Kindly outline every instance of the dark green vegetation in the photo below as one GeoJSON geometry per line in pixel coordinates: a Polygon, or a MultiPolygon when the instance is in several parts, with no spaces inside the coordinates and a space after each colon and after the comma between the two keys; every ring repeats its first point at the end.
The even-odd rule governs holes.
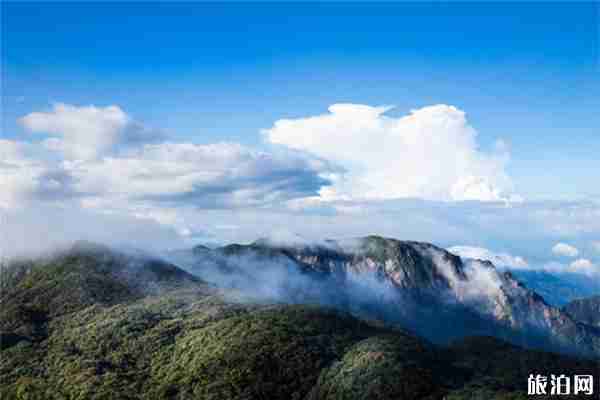
{"type": "Polygon", "coordinates": [[[439,345],[445,345],[454,340],[469,336],[492,336],[530,349],[541,349],[586,357],[600,357],[600,329],[577,321],[561,310],[548,304],[544,298],[514,277],[512,273],[499,271],[488,261],[463,259],[431,244],[370,235],[366,237],[338,241],[332,240],[316,243],[280,243],[262,239],[246,245],[232,244],[212,250],[201,246],[189,251],[174,252],[170,256],[174,263],[184,267],[195,275],[224,288],[234,288],[263,301],[299,304],[317,304],[342,310],[367,319],[376,319],[408,329],[420,336],[439,345]]]}
{"type": "Polygon", "coordinates": [[[404,331],[361,320],[347,314],[316,306],[264,304],[251,303],[235,291],[219,291],[172,265],[160,261],[125,255],[89,245],[80,245],[72,250],[43,261],[20,262],[3,270],[0,329],[1,336],[0,399],[397,399],[525,399],[528,373],[582,373],[598,375],[600,364],[547,353],[524,350],[495,339],[482,337],[462,340],[444,348],[435,346],[404,331]]]}

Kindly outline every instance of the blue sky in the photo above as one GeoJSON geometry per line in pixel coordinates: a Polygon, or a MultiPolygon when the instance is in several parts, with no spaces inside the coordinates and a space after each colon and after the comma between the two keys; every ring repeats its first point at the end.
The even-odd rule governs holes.
{"type": "Polygon", "coordinates": [[[447,4],[407,3],[252,4],[202,3],[157,4],[75,3],[53,4],[3,3],[3,66],[4,134],[19,134],[16,118],[55,102],[102,105],[117,104],[142,122],[165,130],[175,137],[200,143],[228,140],[261,146],[260,129],[270,127],[276,119],[320,114],[332,103],[349,102],[374,105],[395,104],[399,113],[437,103],[453,104],[466,112],[484,147],[500,137],[509,143],[513,160],[509,168],[521,193],[534,197],[568,198],[598,196],[600,189],[589,186],[600,147],[598,136],[600,98],[598,56],[598,20],[597,3],[469,3],[447,4]]]}
{"type": "MultiPolygon", "coordinates": [[[[52,3],[2,2],[2,133],[6,168],[4,180],[12,186],[0,203],[12,209],[32,201],[38,209],[76,204],[88,219],[90,210],[102,209],[124,218],[145,216],[188,237],[246,239],[253,233],[263,233],[264,221],[284,221],[310,235],[383,233],[451,245],[476,245],[511,251],[542,260],[558,240],[575,244],[590,259],[600,237],[600,137],[599,3],[491,3],[200,3],[52,3]],[[525,202],[505,208],[512,194],[525,202]],[[392,225],[389,214],[409,223],[392,225]],[[415,142],[397,137],[424,134],[415,142]],[[510,220],[511,227],[491,226],[510,220]],[[349,102],[356,106],[330,107],[349,102]],[[184,170],[174,178],[173,168],[184,170]],[[374,108],[395,104],[395,109],[374,108]],[[365,215],[374,223],[362,224],[365,215]],[[532,252],[532,242],[541,248],[532,252]]],[[[34,224],[40,218],[16,214],[34,224]]]]}

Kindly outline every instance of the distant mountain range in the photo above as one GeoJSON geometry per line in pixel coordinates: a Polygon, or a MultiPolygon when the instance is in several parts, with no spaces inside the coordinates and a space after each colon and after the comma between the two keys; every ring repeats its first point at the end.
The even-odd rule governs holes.
{"type": "Polygon", "coordinates": [[[550,272],[539,270],[525,270],[515,269],[510,271],[515,278],[524,283],[529,289],[533,290],[542,296],[548,303],[558,307],[562,307],[571,301],[600,294],[600,280],[578,273],[566,273],[550,272]]]}
{"type": "Polygon", "coordinates": [[[185,266],[187,272],[170,262],[144,255],[124,253],[86,242],[48,257],[10,262],[0,270],[0,399],[356,399],[525,399],[529,373],[597,374],[600,360],[596,346],[599,329],[585,322],[588,306],[560,310],[546,304],[541,297],[488,263],[463,260],[430,244],[371,237],[354,240],[289,246],[260,240],[250,245],[230,245],[215,249],[200,247],[171,254],[170,258],[185,266]],[[491,335],[533,347],[542,347],[579,354],[579,358],[538,350],[527,350],[491,335]]]}

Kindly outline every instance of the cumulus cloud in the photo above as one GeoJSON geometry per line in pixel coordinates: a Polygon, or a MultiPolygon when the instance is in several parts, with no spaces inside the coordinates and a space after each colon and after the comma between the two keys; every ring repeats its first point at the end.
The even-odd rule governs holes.
{"type": "Polygon", "coordinates": [[[149,144],[117,157],[105,157],[99,160],[54,161],[50,159],[29,159],[20,149],[29,145],[5,140],[0,142],[3,160],[0,164],[0,181],[4,190],[0,193],[0,204],[5,207],[23,205],[29,201],[62,200],[77,197],[87,208],[120,209],[130,212],[146,208],[161,208],[166,209],[182,206],[198,208],[231,208],[260,207],[296,198],[317,195],[321,187],[330,183],[324,176],[330,168],[328,163],[299,154],[280,155],[255,151],[237,144],[225,143],[202,145],[174,143],[149,144]]]}
{"type": "Polygon", "coordinates": [[[47,161],[36,147],[30,144],[11,140],[0,140],[0,185],[2,189],[0,193],[0,208],[11,208],[25,206],[28,201],[33,198],[49,200],[63,200],[74,195],[73,186],[74,182],[72,177],[63,169],[62,165],[47,161]]]}
{"type": "Polygon", "coordinates": [[[600,270],[588,259],[583,258],[579,258],[571,263],[569,266],[569,269],[574,272],[582,273],[588,275],[592,275],[600,272],[600,270]]]}
{"type": "Polygon", "coordinates": [[[317,195],[321,187],[330,183],[322,176],[330,168],[326,162],[296,154],[280,155],[255,151],[235,143],[221,143],[206,145],[199,145],[187,143],[162,143],[146,145],[121,157],[107,157],[97,161],[68,163],[66,167],[78,182],[77,189],[82,192],[91,193],[114,200],[143,201],[166,207],[175,207],[181,205],[199,208],[229,208],[262,206],[295,198],[317,195]]]}
{"type": "Polygon", "coordinates": [[[335,104],[329,107],[329,113],[303,118],[278,120],[271,128],[263,131],[266,140],[271,143],[309,152],[342,165],[349,171],[343,176],[335,176],[333,187],[323,189],[322,199],[369,199],[418,198],[432,200],[468,200],[491,201],[520,200],[512,191],[512,183],[505,170],[509,157],[506,147],[500,141],[493,152],[482,152],[477,142],[477,132],[467,121],[465,113],[455,107],[441,104],[414,110],[408,115],[398,118],[386,116],[391,107],[374,107],[356,104],[335,104]]]}
{"type": "Polygon", "coordinates": [[[158,141],[161,137],[152,129],[143,126],[117,106],[98,107],[88,106],[82,107],[58,103],[48,112],[32,112],[19,120],[28,131],[52,135],[41,144],[10,141],[3,141],[3,162],[0,166],[0,176],[7,189],[0,199],[4,204],[64,197],[79,197],[83,207],[101,209],[105,212],[125,212],[148,217],[164,222],[171,209],[182,206],[198,208],[229,208],[260,207],[299,198],[317,196],[322,188],[330,183],[328,177],[342,170],[325,161],[296,151],[282,150],[268,153],[254,150],[235,143],[219,143],[204,145],[158,141]],[[25,146],[37,148],[37,156],[27,158],[20,149],[25,146]]]}
{"type": "Polygon", "coordinates": [[[497,253],[485,248],[469,246],[454,246],[447,249],[450,252],[463,258],[478,260],[486,260],[492,262],[497,267],[503,267],[521,269],[530,267],[528,263],[523,257],[515,256],[505,253],[497,253]]]}
{"type": "Polygon", "coordinates": [[[571,257],[575,257],[579,254],[579,250],[575,247],[571,245],[565,243],[559,242],[561,243],[556,243],[552,248],[552,253],[553,253],[560,256],[571,257]]]}
{"type": "Polygon", "coordinates": [[[0,192],[0,207],[6,208],[18,201],[20,197],[34,189],[35,185],[35,178],[38,172],[34,170],[35,167],[32,162],[25,157],[22,151],[22,145],[10,140],[0,140],[0,185],[2,189],[0,192]]]}
{"type": "Polygon", "coordinates": [[[96,158],[113,150],[118,146],[153,141],[161,137],[161,134],[157,131],[149,129],[134,120],[120,108],[114,105],[105,107],[87,106],[80,107],[57,102],[49,112],[33,112],[21,118],[20,122],[25,129],[31,132],[51,135],[43,143],[50,150],[60,151],[66,158],[87,160],[96,158]]]}
{"type": "MultiPolygon", "coordinates": [[[[12,227],[0,226],[2,236],[19,227],[18,219],[28,220],[27,229],[35,229],[37,220],[42,233],[29,235],[37,240],[52,230],[43,228],[45,219],[68,237],[104,240],[108,236],[102,220],[124,221],[133,228],[119,237],[129,236],[139,222],[148,233],[159,226],[178,238],[216,242],[249,241],[284,228],[308,238],[338,238],[376,234],[403,239],[429,241],[445,247],[457,243],[483,243],[489,247],[503,244],[509,236],[511,252],[526,256],[529,261],[548,256],[547,243],[573,239],[573,244],[590,243],[600,237],[600,203],[591,201],[565,202],[516,202],[510,207],[494,202],[457,202],[445,200],[510,198],[510,182],[503,169],[508,156],[504,150],[488,154],[477,149],[476,136],[462,112],[446,105],[422,109],[402,118],[386,117],[387,108],[347,105],[333,106],[330,114],[278,123],[265,134],[270,143],[282,144],[264,152],[234,143],[199,144],[158,141],[151,128],[144,128],[118,107],[55,106],[50,112],[32,113],[22,119],[32,132],[47,132],[51,137],[40,144],[30,134],[19,140],[0,140],[0,208],[14,213],[12,227]],[[99,141],[84,141],[88,131],[99,141]],[[80,138],[85,151],[77,151],[80,138]],[[65,218],[70,213],[84,217],[65,218]],[[92,220],[95,214],[99,223],[84,222],[92,220]]],[[[498,264],[522,265],[528,261],[507,254],[492,252],[498,264]]],[[[28,240],[24,230],[19,237],[28,240]]]]}
{"type": "MultiPolygon", "coordinates": [[[[146,248],[172,246],[178,236],[180,245],[188,246],[199,241],[214,241],[214,232],[235,226],[235,216],[243,210],[278,207],[278,204],[299,196],[315,196],[327,180],[319,175],[329,169],[326,162],[299,154],[274,154],[255,151],[236,144],[221,143],[209,145],[174,143],[148,144],[120,155],[90,160],[59,160],[34,144],[0,139],[0,219],[1,253],[8,256],[29,252],[42,251],[79,239],[84,239],[108,243],[138,245],[146,248]],[[208,210],[221,210],[232,218],[231,222],[208,220],[204,214],[208,210]]],[[[280,217],[269,223],[284,223],[284,218],[280,217]]],[[[255,221],[251,224],[256,228],[266,222],[255,221]]]]}
{"type": "Polygon", "coordinates": [[[568,264],[556,261],[555,260],[542,263],[531,268],[533,270],[538,270],[543,271],[561,276],[570,275],[583,275],[593,277],[596,279],[600,277],[600,267],[592,262],[591,260],[584,258],[579,258],[568,264]]]}

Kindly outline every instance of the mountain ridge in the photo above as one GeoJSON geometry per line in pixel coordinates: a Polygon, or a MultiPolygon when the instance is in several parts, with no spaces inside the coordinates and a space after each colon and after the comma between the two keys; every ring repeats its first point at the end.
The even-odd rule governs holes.
{"type": "MultiPolygon", "coordinates": [[[[173,264],[162,263],[154,266],[152,274],[135,275],[154,282],[165,271],[174,278],[161,290],[148,290],[133,298],[128,293],[109,302],[100,297],[62,313],[48,312],[46,335],[35,340],[20,340],[7,347],[0,347],[0,398],[5,399],[60,399],[69,398],[104,399],[277,399],[324,400],[377,398],[382,400],[491,399],[525,398],[527,374],[534,370],[543,375],[563,371],[588,375],[597,371],[599,363],[551,353],[527,350],[491,337],[464,338],[447,346],[438,346],[398,327],[390,327],[374,321],[367,322],[340,310],[314,305],[255,302],[232,289],[219,290],[180,271],[172,275],[173,264]]],[[[127,268],[129,259],[116,254],[79,259],[76,252],[49,263],[43,260],[32,268],[45,269],[44,278],[53,282],[68,272],[78,271],[84,278],[66,283],[85,284],[88,275],[95,276],[99,271],[106,272],[109,279],[101,280],[99,286],[112,287],[112,272],[127,268]],[[106,259],[117,262],[107,270],[106,259]]],[[[46,300],[44,292],[26,280],[15,283],[31,304],[46,300]]],[[[9,305],[21,299],[3,290],[1,302],[9,305]]],[[[59,284],[60,292],[69,292],[77,287],[59,284]]]]}
{"type": "MultiPolygon", "coordinates": [[[[319,293],[305,292],[310,300],[352,311],[358,311],[359,316],[382,318],[410,328],[431,340],[439,341],[436,335],[444,324],[452,324],[453,320],[461,322],[457,328],[456,337],[472,334],[491,334],[518,344],[533,347],[540,345],[560,351],[571,351],[581,354],[600,354],[600,336],[595,328],[574,320],[571,316],[546,302],[542,296],[529,289],[509,272],[498,271],[490,261],[462,259],[446,250],[428,243],[398,240],[373,235],[365,237],[341,241],[329,240],[317,243],[278,243],[263,239],[245,245],[233,244],[214,249],[204,249],[200,252],[204,257],[216,259],[215,265],[223,271],[226,282],[228,276],[237,278],[259,273],[262,268],[280,274],[280,269],[267,267],[268,264],[285,265],[285,270],[299,270],[298,280],[314,275],[322,289],[319,293]],[[350,304],[356,298],[351,291],[361,292],[367,304],[350,304]],[[410,316],[416,312],[424,316],[420,322],[410,316]],[[342,292],[340,296],[331,295],[334,291],[342,292]],[[384,309],[394,309],[396,316],[389,312],[384,309]]],[[[201,258],[194,267],[193,261],[189,266],[201,276],[210,281],[211,266],[201,258]]],[[[288,282],[283,282],[277,289],[290,294],[288,282]]],[[[286,302],[302,302],[306,300],[283,296],[286,302]]],[[[452,340],[452,332],[443,332],[452,340]]],[[[243,281],[242,286],[253,286],[243,281]]],[[[268,281],[266,276],[262,284],[268,281]]]]}
{"type": "Polygon", "coordinates": [[[583,323],[600,328],[600,295],[574,300],[562,307],[562,310],[572,316],[576,320],[583,323]]]}

